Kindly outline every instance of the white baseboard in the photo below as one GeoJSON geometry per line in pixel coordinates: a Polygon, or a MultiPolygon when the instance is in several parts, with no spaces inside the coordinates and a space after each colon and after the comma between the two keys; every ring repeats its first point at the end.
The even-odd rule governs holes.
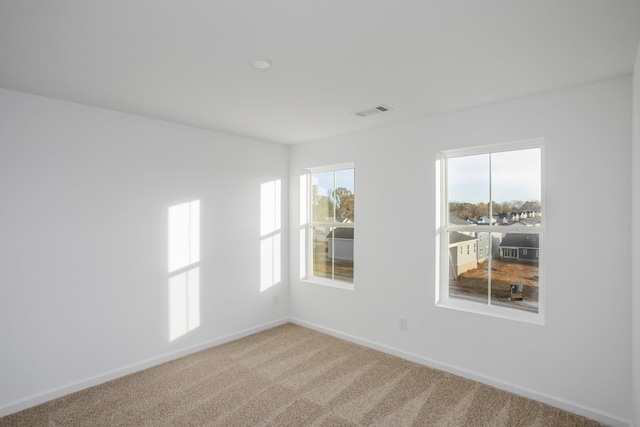
{"type": "Polygon", "coordinates": [[[0,406],[0,418],[11,414],[75,392],[113,380],[187,355],[247,336],[268,329],[287,323],[291,319],[283,318],[278,320],[263,324],[181,349],[100,374],[78,381],[27,396],[0,406]]]}
{"type": "Polygon", "coordinates": [[[372,341],[331,329],[295,318],[291,318],[289,322],[311,329],[351,342],[411,361],[425,366],[443,371],[482,383],[493,387],[553,406],[595,420],[605,426],[618,427],[632,427],[631,421],[618,418],[612,415],[543,393],[532,390],[507,382],[479,374],[444,363],[429,359],[422,356],[410,353],[372,341]]]}

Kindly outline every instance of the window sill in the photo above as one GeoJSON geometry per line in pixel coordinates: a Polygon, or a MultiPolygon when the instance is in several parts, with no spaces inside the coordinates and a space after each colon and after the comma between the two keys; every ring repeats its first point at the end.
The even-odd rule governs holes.
{"type": "Polygon", "coordinates": [[[536,313],[510,308],[493,305],[489,306],[481,303],[454,299],[443,299],[436,302],[436,307],[461,311],[516,321],[544,326],[545,322],[544,315],[540,312],[536,313]]]}
{"type": "Polygon", "coordinates": [[[320,285],[330,287],[346,290],[354,291],[354,284],[352,283],[343,282],[324,278],[313,276],[309,277],[301,278],[302,282],[316,285],[320,285]]]}

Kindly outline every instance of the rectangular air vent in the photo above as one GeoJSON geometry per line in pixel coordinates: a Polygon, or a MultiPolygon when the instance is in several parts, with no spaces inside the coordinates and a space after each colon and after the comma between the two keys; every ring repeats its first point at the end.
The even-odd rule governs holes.
{"type": "Polygon", "coordinates": [[[380,105],[373,108],[365,110],[359,111],[352,113],[354,114],[361,117],[365,117],[376,114],[385,112],[393,110],[391,108],[384,105],[380,105]]]}

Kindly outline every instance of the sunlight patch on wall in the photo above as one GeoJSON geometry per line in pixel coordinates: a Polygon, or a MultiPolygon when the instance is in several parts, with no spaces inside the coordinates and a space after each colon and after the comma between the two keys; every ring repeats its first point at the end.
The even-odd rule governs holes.
{"type": "MultiPolygon", "coordinates": [[[[443,243],[441,240],[442,213],[441,196],[442,186],[441,188],[442,178],[442,160],[437,158],[435,165],[435,195],[436,193],[435,202],[435,216],[436,220],[435,227],[435,232],[436,236],[435,243],[435,255],[436,259],[435,278],[435,283],[440,283],[441,258],[440,254],[442,250],[441,245],[443,243]]],[[[441,295],[441,287],[436,285],[435,300],[436,305],[446,295],[441,295]]]]}
{"type": "Polygon", "coordinates": [[[261,240],[261,291],[265,290],[281,281],[281,237],[279,233],[277,235],[265,238],[261,240]]]}
{"type": "Polygon", "coordinates": [[[168,269],[170,274],[168,283],[169,297],[169,340],[172,341],[179,337],[196,328],[200,325],[200,273],[199,265],[200,259],[200,200],[169,207],[168,216],[169,229],[168,234],[168,269]]]}
{"type": "Polygon", "coordinates": [[[196,328],[200,325],[199,288],[199,267],[194,268],[177,274],[169,278],[169,301],[170,321],[169,336],[170,342],[179,337],[196,328]]]}
{"type": "Polygon", "coordinates": [[[281,180],[276,180],[261,184],[261,231],[260,254],[260,288],[261,292],[273,286],[281,281],[281,180]]]}
{"type": "Polygon", "coordinates": [[[307,269],[306,265],[307,255],[307,238],[306,240],[307,233],[308,217],[307,202],[308,180],[308,174],[306,173],[300,176],[299,199],[299,214],[300,212],[299,220],[300,224],[299,249],[299,260],[300,264],[299,269],[299,276],[301,279],[305,278],[307,269]]]}
{"type": "Polygon", "coordinates": [[[299,239],[300,237],[299,254],[299,275],[300,279],[304,279],[306,276],[306,261],[307,257],[306,244],[306,227],[300,229],[300,234],[299,239]]]}
{"type": "Polygon", "coordinates": [[[188,266],[200,261],[199,243],[200,209],[200,200],[169,207],[169,273],[188,266]]]}

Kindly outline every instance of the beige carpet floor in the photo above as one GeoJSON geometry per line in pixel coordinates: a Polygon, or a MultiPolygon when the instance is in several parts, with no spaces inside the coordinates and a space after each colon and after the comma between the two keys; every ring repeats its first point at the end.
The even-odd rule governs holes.
{"type": "Polygon", "coordinates": [[[600,424],[580,416],[478,383],[357,345],[294,324],[286,324],[66,396],[0,419],[0,426],[269,426],[576,426],[596,426],[600,424]]]}

